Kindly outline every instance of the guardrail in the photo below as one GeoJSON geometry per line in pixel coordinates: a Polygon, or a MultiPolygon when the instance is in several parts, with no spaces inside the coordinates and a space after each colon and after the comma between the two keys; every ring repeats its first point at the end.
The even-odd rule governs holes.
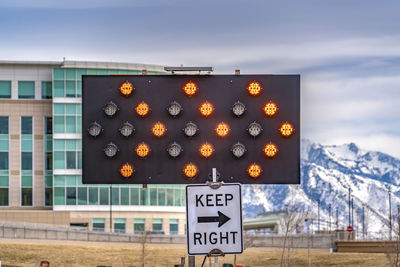
{"type": "MultiPolygon", "coordinates": [[[[118,242],[143,243],[143,234],[131,234],[121,233],[92,231],[76,228],[71,228],[41,227],[20,226],[16,225],[0,224],[0,238],[21,239],[34,239],[57,240],[89,241],[94,242],[118,242]]],[[[300,235],[290,235],[286,237],[286,245],[295,248],[324,248],[333,248],[336,240],[334,235],[329,234],[305,235],[300,235]]],[[[247,247],[282,247],[284,242],[285,237],[281,235],[256,235],[244,234],[244,241],[247,247]]],[[[169,235],[152,233],[146,235],[146,243],[186,244],[186,235],[169,235]]]]}

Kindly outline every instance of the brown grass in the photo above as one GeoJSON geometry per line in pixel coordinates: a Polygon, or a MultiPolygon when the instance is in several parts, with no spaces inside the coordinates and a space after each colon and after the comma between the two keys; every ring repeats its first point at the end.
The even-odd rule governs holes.
{"type": "MultiPolygon", "coordinates": [[[[39,266],[40,260],[49,260],[51,267],[66,266],[92,266],[103,265],[116,267],[119,266],[132,266],[141,267],[141,249],[139,244],[113,243],[100,243],[68,242],[68,244],[60,244],[62,241],[36,241],[28,240],[20,241],[0,240],[0,254],[3,265],[20,266],[39,266]],[[43,244],[47,242],[51,242],[55,244],[43,244]]],[[[312,250],[312,266],[350,266],[354,267],[359,266],[389,266],[385,254],[334,253],[321,250],[312,250]]],[[[170,267],[180,263],[180,257],[186,256],[186,248],[182,245],[156,245],[148,244],[146,251],[146,266],[153,267],[170,267]]],[[[237,264],[255,267],[279,266],[281,250],[274,248],[252,248],[247,250],[242,254],[237,256],[237,264]]],[[[307,251],[303,249],[293,251],[291,258],[291,266],[308,266],[307,255],[307,251]]],[[[219,258],[219,267],[224,263],[233,263],[233,255],[224,256],[219,258]]],[[[198,256],[196,259],[196,266],[200,267],[204,256],[198,256]]],[[[208,258],[205,265],[208,267],[208,258]]]]}

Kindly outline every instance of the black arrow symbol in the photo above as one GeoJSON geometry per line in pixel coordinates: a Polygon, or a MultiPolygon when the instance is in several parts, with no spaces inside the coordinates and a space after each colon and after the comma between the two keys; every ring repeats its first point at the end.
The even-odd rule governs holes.
{"type": "Polygon", "coordinates": [[[222,212],[218,211],[218,216],[212,216],[198,217],[198,223],[211,223],[218,222],[218,227],[220,227],[228,221],[230,220],[230,218],[224,214],[222,212]]]}

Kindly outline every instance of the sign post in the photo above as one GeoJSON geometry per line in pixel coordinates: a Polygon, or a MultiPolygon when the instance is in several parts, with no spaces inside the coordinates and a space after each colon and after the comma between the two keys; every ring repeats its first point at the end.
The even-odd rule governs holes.
{"type": "Polygon", "coordinates": [[[215,256],[215,266],[218,266],[218,260],[217,256],[222,256],[226,254],[241,254],[243,250],[242,215],[241,185],[237,183],[226,183],[216,182],[216,170],[214,167],[213,172],[213,181],[206,184],[199,184],[187,185],[186,190],[187,216],[187,243],[189,255],[202,255],[215,256]]]}

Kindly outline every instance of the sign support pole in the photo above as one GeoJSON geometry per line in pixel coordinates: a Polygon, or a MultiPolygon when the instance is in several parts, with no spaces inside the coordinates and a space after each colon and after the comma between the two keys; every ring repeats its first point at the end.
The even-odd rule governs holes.
{"type": "MultiPolygon", "coordinates": [[[[212,181],[213,183],[217,183],[218,181],[217,175],[217,171],[216,168],[212,168],[212,181]]],[[[219,267],[218,261],[218,257],[217,254],[214,258],[214,267],[219,267]]]]}

